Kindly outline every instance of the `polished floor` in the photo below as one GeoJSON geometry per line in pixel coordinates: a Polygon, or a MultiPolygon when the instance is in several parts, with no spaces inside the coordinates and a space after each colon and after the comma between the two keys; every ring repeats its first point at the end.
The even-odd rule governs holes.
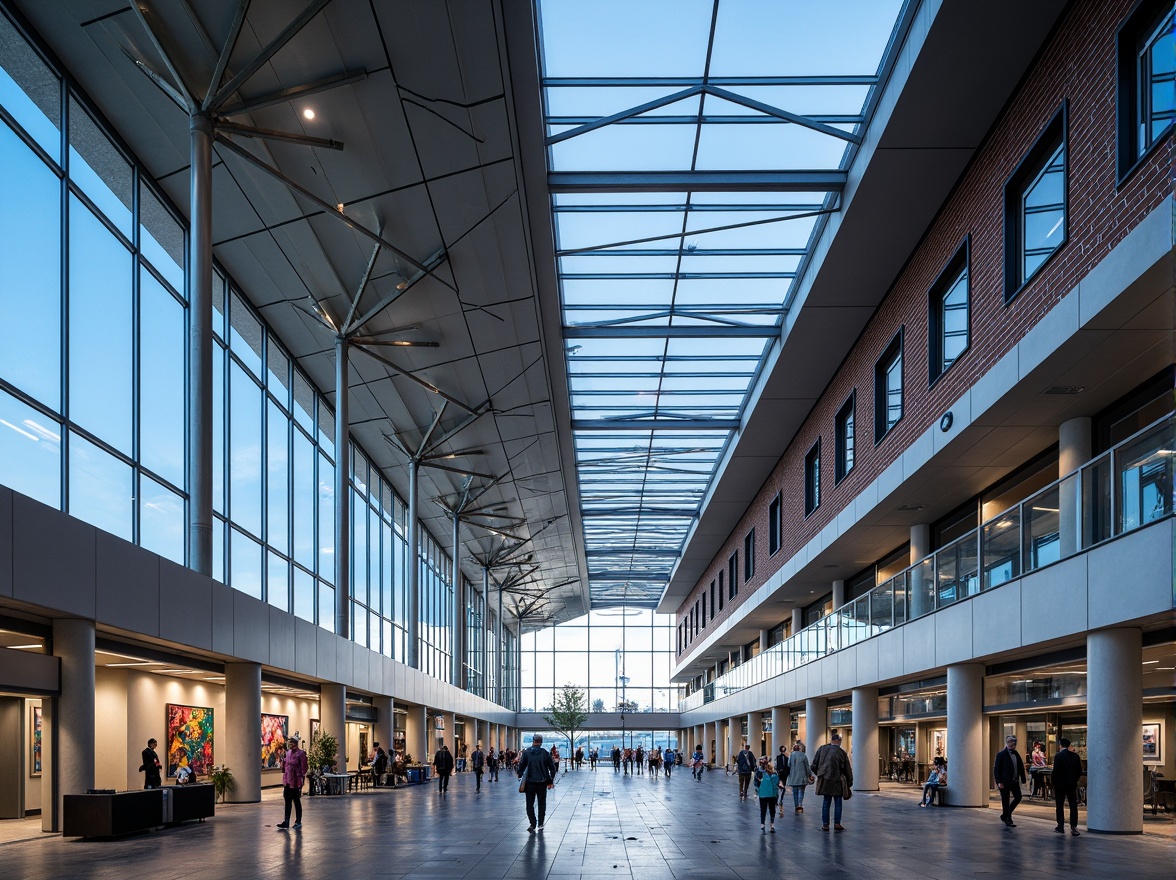
{"type": "Polygon", "coordinates": [[[166,878],[234,880],[241,878],[408,878],[492,880],[507,878],[678,880],[685,878],[959,878],[1029,876],[1048,878],[1171,878],[1176,875],[1176,842],[1161,834],[1126,837],[1086,834],[1078,838],[1054,834],[1052,819],[1018,814],[1018,828],[1004,829],[993,810],[919,809],[910,788],[856,796],[845,805],[845,834],[821,833],[819,799],[809,795],[803,816],[787,809],[774,834],[760,834],[757,803],[738,801],[735,778],[712,770],[698,783],[685,771],[670,779],[617,775],[609,768],[565,774],[550,797],[546,828],[529,835],[522,796],[508,776],[475,795],[473,774],[458,774],[444,799],[432,785],[305,799],[304,827],[298,831],[277,831],[282,807],[276,792],[266,791],[261,804],[224,806],[210,821],[114,841],[65,840],[52,834],[0,844],[0,876],[8,880],[48,880],[52,878],[166,878]]]}

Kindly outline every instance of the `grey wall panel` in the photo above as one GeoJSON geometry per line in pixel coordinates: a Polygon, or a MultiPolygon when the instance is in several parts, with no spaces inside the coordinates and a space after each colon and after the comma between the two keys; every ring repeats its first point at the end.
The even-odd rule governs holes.
{"type": "Polygon", "coordinates": [[[295,617],[293,618],[294,630],[293,638],[294,642],[294,664],[290,669],[301,674],[314,676],[318,675],[317,669],[318,649],[318,633],[319,627],[312,623],[295,617]]]}
{"type": "Polygon", "coordinates": [[[1173,519],[1168,519],[1148,527],[1130,538],[1112,542],[1089,554],[1089,623],[1091,628],[1099,628],[1153,614],[1159,609],[1176,607],[1173,576],[1173,519]]]}
{"type": "Polygon", "coordinates": [[[1087,568],[1089,556],[1084,554],[1066,560],[1037,572],[1033,577],[1025,578],[1022,585],[1022,642],[1026,644],[1065,636],[1086,630],[1088,626],[1087,568]]]}
{"type": "Polygon", "coordinates": [[[290,614],[279,610],[271,606],[267,606],[268,612],[269,655],[268,664],[287,670],[294,670],[296,665],[295,618],[290,614]]]}
{"type": "Polygon", "coordinates": [[[972,602],[960,602],[940,610],[934,615],[935,666],[946,666],[973,658],[973,629],[972,602]]]}
{"type": "Polygon", "coordinates": [[[51,655],[30,653],[29,651],[0,648],[0,690],[39,691],[55,694],[60,690],[60,658],[51,655]]]}
{"type": "Polygon", "coordinates": [[[160,558],[99,529],[96,533],[96,621],[151,636],[159,636],[160,612],[160,558]]]}
{"type": "Polygon", "coordinates": [[[259,663],[271,663],[269,620],[271,606],[252,597],[236,591],[231,591],[233,599],[233,655],[238,658],[259,663]]]}
{"type": "Polygon", "coordinates": [[[159,560],[159,614],[158,631],[161,638],[205,650],[213,650],[213,608],[211,579],[168,560],[159,560]]]}
{"type": "Polygon", "coordinates": [[[220,582],[213,580],[210,584],[212,603],[212,636],[213,650],[234,657],[234,591],[220,582]]]}
{"type": "Polygon", "coordinates": [[[15,492],[12,497],[13,539],[13,598],[89,619],[95,618],[95,528],[15,492]]]}
{"type": "MultiPolygon", "coordinates": [[[[877,637],[878,647],[878,675],[880,681],[900,677],[904,672],[904,651],[905,627],[901,627],[889,631],[877,637]]],[[[801,693],[801,697],[807,696],[801,693]]]]}
{"type": "Polygon", "coordinates": [[[935,666],[935,636],[936,620],[934,615],[908,622],[903,628],[903,658],[904,672],[927,669],[935,666]]]}
{"type": "Polygon", "coordinates": [[[316,665],[317,669],[316,674],[319,678],[328,681],[338,681],[337,672],[338,668],[336,638],[334,634],[321,627],[316,627],[317,644],[316,648],[317,656],[316,665]]]}
{"type": "Polygon", "coordinates": [[[0,596],[11,596],[13,591],[13,530],[12,510],[13,492],[6,487],[0,485],[0,596]]]}
{"type": "Polygon", "coordinates": [[[1022,643],[1020,622],[1021,606],[1021,581],[1014,581],[968,600],[973,607],[973,656],[984,656],[1018,648],[1022,643]]]}

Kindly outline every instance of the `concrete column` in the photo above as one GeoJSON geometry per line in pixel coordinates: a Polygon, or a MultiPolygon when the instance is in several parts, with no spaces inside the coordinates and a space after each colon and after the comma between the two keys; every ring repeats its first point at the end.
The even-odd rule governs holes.
{"type": "Polygon", "coordinates": [[[834,612],[845,604],[845,581],[842,579],[832,581],[832,601],[834,612]]]}
{"type": "Polygon", "coordinates": [[[799,607],[792,609],[791,635],[794,635],[804,628],[803,613],[803,609],[799,607]]]}
{"type": "Polygon", "coordinates": [[[825,698],[818,697],[806,699],[806,727],[804,740],[807,753],[811,759],[817,748],[828,742],[828,734],[827,721],[828,717],[827,702],[825,698]]]}
{"type": "Polygon", "coordinates": [[[42,825],[45,830],[61,831],[60,817],[64,794],[83,794],[94,785],[96,731],[95,696],[95,624],[87,619],[54,619],[52,626],[54,655],[60,658],[61,694],[54,701],[54,743],[52,769],[57,772],[51,800],[43,787],[43,805],[53,814],[48,822],[43,818],[42,825]]]}
{"type": "Polygon", "coordinates": [[[773,706],[772,711],[772,724],[771,753],[774,761],[775,756],[779,754],[779,749],[783,746],[788,751],[790,747],[789,741],[790,729],[790,717],[787,706],[773,706]]]}
{"type": "MultiPolygon", "coordinates": [[[[494,701],[504,707],[506,703],[505,695],[506,691],[505,679],[506,665],[503,648],[504,624],[503,591],[500,586],[497,592],[497,610],[495,632],[495,643],[493,653],[493,661],[495,665],[495,686],[494,701]]],[[[521,707],[515,707],[517,711],[521,707]]]]}
{"type": "Polygon", "coordinates": [[[447,745],[456,762],[457,755],[456,740],[456,715],[449,713],[437,712],[436,717],[442,718],[443,729],[439,730],[434,727],[430,744],[430,756],[443,744],[447,745]]]}
{"type": "Polygon", "coordinates": [[[236,803],[255,803],[260,801],[261,733],[261,665],[256,663],[237,662],[225,664],[225,746],[218,763],[227,765],[234,772],[235,788],[226,794],[226,801],[236,803]]]}
{"type": "Polygon", "coordinates": [[[376,721],[374,727],[374,742],[378,742],[385,750],[390,752],[394,736],[394,717],[393,697],[375,696],[374,701],[374,706],[376,714],[376,721]]]}
{"type": "Polygon", "coordinates": [[[762,653],[766,651],[768,646],[769,631],[765,629],[759,629],[759,651],[762,653]]]}
{"type": "Polygon", "coordinates": [[[343,772],[345,766],[347,742],[346,733],[346,687],[340,684],[328,683],[320,686],[320,718],[321,730],[335,736],[339,747],[337,771],[343,772]]]}
{"type": "Polygon", "coordinates": [[[427,716],[425,706],[406,706],[405,741],[405,748],[414,761],[428,763],[432,756],[428,751],[427,732],[427,716]]]}
{"type": "Polygon", "coordinates": [[[1087,745],[1088,771],[1087,822],[1089,830],[1117,834],[1142,834],[1142,764],[1137,754],[1142,721],[1142,630],[1125,628],[1090,632],[1087,637],[1087,680],[1088,696],[1087,725],[1091,733],[1087,745]],[[1127,742],[1131,744],[1129,754],[1125,754],[1127,742]]]}
{"type": "MultiPolygon", "coordinates": [[[[335,633],[345,638],[351,638],[350,604],[352,591],[350,482],[351,454],[349,439],[349,366],[348,343],[346,337],[339,335],[335,341],[335,383],[336,401],[335,424],[335,469],[334,488],[335,498],[334,547],[336,567],[335,596],[335,633]]],[[[361,561],[366,567],[366,560],[361,561]]]]}
{"type": "MultiPolygon", "coordinates": [[[[910,587],[911,591],[909,612],[911,619],[934,611],[934,601],[931,594],[932,585],[924,582],[923,569],[919,568],[911,572],[910,587]]],[[[909,564],[914,565],[930,554],[930,528],[928,524],[915,524],[910,527],[910,543],[909,564]]]]}
{"type": "Polygon", "coordinates": [[[750,749],[757,758],[762,755],[763,751],[762,741],[763,737],[762,722],[762,713],[757,710],[747,714],[748,724],[748,744],[750,749]]]}
{"type": "Polygon", "coordinates": [[[212,127],[210,117],[197,115],[190,119],[190,225],[188,249],[187,292],[190,314],[187,347],[189,370],[187,402],[188,421],[187,472],[189,496],[188,521],[190,567],[202,575],[211,576],[213,563],[212,461],[213,457],[213,371],[212,292],[213,270],[212,245],[212,127]]]}
{"type": "Polygon", "coordinates": [[[991,769],[994,756],[986,749],[983,707],[983,684],[985,668],[982,664],[958,664],[947,667],[947,747],[948,775],[950,786],[949,802],[953,806],[988,807],[991,769]]]}
{"type": "Polygon", "coordinates": [[[728,719],[728,762],[733,761],[736,754],[741,750],[743,741],[742,727],[742,723],[745,716],[735,716],[728,719]]]}
{"type": "MultiPolygon", "coordinates": [[[[1063,558],[1072,555],[1081,549],[1082,531],[1081,491],[1079,480],[1076,476],[1061,483],[1059,487],[1059,531],[1060,553],[1063,558]]],[[[1059,428],[1059,478],[1064,477],[1077,469],[1091,459],[1092,451],[1091,418],[1079,417],[1064,422],[1059,428]]]]}
{"type": "Polygon", "coordinates": [[[705,752],[709,760],[716,764],[724,764],[723,745],[720,741],[720,737],[719,732],[721,728],[721,724],[717,721],[712,721],[705,724],[705,752]]]}
{"type": "Polygon", "coordinates": [[[852,752],[851,756],[854,781],[853,790],[874,791],[879,789],[879,742],[878,719],[878,688],[857,688],[852,691],[851,699],[852,715],[852,752]]]}
{"type": "Polygon", "coordinates": [[[704,758],[706,755],[706,749],[704,741],[705,731],[703,725],[697,725],[693,728],[692,735],[691,750],[693,751],[696,746],[702,746],[703,748],[704,758]]]}
{"type": "Polygon", "coordinates": [[[451,629],[451,683],[456,687],[466,689],[466,684],[464,680],[465,636],[466,609],[465,586],[460,567],[461,552],[460,535],[460,519],[455,511],[452,516],[451,554],[452,558],[451,575],[453,604],[450,623],[451,629]]]}
{"type": "Polygon", "coordinates": [[[418,485],[419,467],[416,459],[408,459],[408,490],[406,521],[407,582],[408,604],[406,626],[406,665],[415,669],[420,669],[420,590],[419,577],[420,562],[419,558],[418,485]]]}

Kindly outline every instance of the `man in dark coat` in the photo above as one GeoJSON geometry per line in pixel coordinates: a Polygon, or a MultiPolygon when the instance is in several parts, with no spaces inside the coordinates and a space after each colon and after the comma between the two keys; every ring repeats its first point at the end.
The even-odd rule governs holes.
{"type": "Polygon", "coordinates": [[[738,772],[739,792],[739,800],[746,800],[752,777],[756,769],[757,762],[755,754],[750,750],[748,743],[744,742],[741,749],[736,756],[736,763],[738,772]]]}
{"type": "Polygon", "coordinates": [[[528,832],[533,833],[538,829],[543,830],[546,813],[546,792],[554,787],[555,771],[554,762],[549,752],[542,748],[543,737],[535,733],[532,748],[522,751],[518,766],[518,776],[523,783],[526,800],[526,809],[529,822],[528,832]],[[538,812],[536,816],[536,799],[538,803],[538,812]]]}
{"type": "Polygon", "coordinates": [[[145,773],[144,789],[153,789],[162,787],[161,771],[163,767],[156,751],[157,740],[152,738],[148,740],[147,746],[142,752],[142,762],[140,770],[145,773]]]}
{"type": "Polygon", "coordinates": [[[1016,750],[1017,736],[1006,736],[1006,748],[998,753],[994,762],[993,775],[1001,796],[1002,806],[1001,821],[1009,828],[1016,827],[1012,819],[1013,812],[1022,799],[1020,785],[1026,782],[1024,761],[1016,750]]]}
{"type": "Polygon", "coordinates": [[[1064,833],[1064,821],[1063,802],[1069,801],[1069,817],[1072,836],[1080,836],[1077,826],[1078,822],[1077,797],[1078,783],[1083,773],[1080,757],[1072,750],[1070,740],[1064,737],[1059,740],[1061,748],[1055,756],[1051,778],[1055,800],[1057,825],[1055,829],[1056,833],[1064,833]]]}
{"type": "Polygon", "coordinates": [[[482,745],[479,740],[471,757],[472,768],[476,779],[476,793],[481,791],[482,778],[485,767],[485,754],[482,749],[482,745]]]}
{"type": "Polygon", "coordinates": [[[455,763],[453,756],[450,752],[447,745],[443,744],[437,751],[434,756],[433,765],[439,777],[439,793],[443,795],[447,793],[450,777],[454,769],[455,763]]]}
{"type": "Polygon", "coordinates": [[[845,830],[841,823],[845,788],[853,783],[852,768],[847,754],[841,747],[841,735],[834,733],[829,742],[818,749],[812,761],[811,768],[812,772],[817,778],[817,794],[823,797],[822,814],[822,831],[829,831],[830,807],[831,800],[834,807],[834,830],[839,833],[845,830]]]}

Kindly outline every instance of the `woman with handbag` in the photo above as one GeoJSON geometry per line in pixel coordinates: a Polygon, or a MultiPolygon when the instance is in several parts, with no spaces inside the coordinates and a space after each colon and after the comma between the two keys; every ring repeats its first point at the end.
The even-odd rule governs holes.
{"type": "Polygon", "coordinates": [[[849,758],[841,746],[841,735],[834,733],[829,742],[818,749],[812,762],[812,770],[817,779],[817,794],[823,797],[822,814],[822,830],[826,832],[829,828],[830,801],[834,806],[834,830],[839,833],[845,830],[841,823],[843,804],[843,800],[852,796],[851,788],[853,779],[849,758]]]}
{"type": "Polygon", "coordinates": [[[799,742],[794,744],[792,752],[788,758],[788,769],[787,784],[792,787],[795,813],[799,814],[803,813],[803,801],[806,788],[813,781],[812,769],[809,761],[799,742]]]}

